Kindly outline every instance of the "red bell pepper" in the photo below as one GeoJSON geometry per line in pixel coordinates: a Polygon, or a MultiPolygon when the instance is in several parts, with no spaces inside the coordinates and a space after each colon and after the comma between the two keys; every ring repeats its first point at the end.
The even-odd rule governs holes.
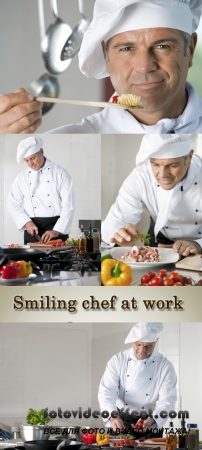
{"type": "Polygon", "coordinates": [[[10,260],[0,269],[1,277],[4,279],[14,279],[18,277],[18,274],[20,270],[20,264],[15,261],[10,260]]]}
{"type": "Polygon", "coordinates": [[[96,443],[96,434],[94,432],[92,433],[87,432],[83,434],[82,437],[84,443],[88,444],[92,444],[96,443]]]}

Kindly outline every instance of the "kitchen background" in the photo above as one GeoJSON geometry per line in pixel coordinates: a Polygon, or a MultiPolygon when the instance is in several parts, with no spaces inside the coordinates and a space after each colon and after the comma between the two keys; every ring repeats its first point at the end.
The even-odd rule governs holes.
{"type": "MultiPolygon", "coordinates": [[[[76,410],[81,406],[83,411],[90,407],[94,410],[99,410],[97,395],[100,380],[104,372],[107,361],[116,353],[130,346],[125,346],[124,341],[134,323],[112,323],[104,324],[100,323],[32,324],[23,324],[5,323],[0,325],[0,423],[11,426],[25,423],[28,408],[40,409],[47,407],[56,411],[59,406],[64,410],[76,410]]],[[[189,410],[189,418],[186,423],[197,423],[201,431],[202,429],[201,402],[202,398],[201,378],[202,374],[202,360],[200,352],[202,345],[202,323],[164,323],[164,329],[160,336],[157,349],[173,363],[178,377],[178,400],[175,411],[178,412],[180,408],[189,410]]],[[[88,426],[101,427],[101,419],[70,419],[55,419],[52,425],[56,424],[66,426],[71,424],[88,426]]],[[[178,426],[176,418],[174,422],[178,426]]]]}
{"type": "MultiPolygon", "coordinates": [[[[102,135],[102,148],[101,152],[102,156],[102,164],[101,201],[101,218],[104,220],[111,206],[115,201],[119,190],[123,182],[132,171],[136,164],[135,163],[137,153],[140,147],[143,135],[102,135]]],[[[140,221],[138,227],[144,234],[149,230],[149,213],[144,210],[140,221]]],[[[200,134],[196,142],[193,143],[193,147],[194,151],[202,156],[202,135],[200,134]]]]}
{"type": "MultiPolygon", "coordinates": [[[[14,92],[17,88],[22,87],[28,88],[33,80],[37,80],[40,76],[46,72],[41,54],[37,0],[0,0],[0,40],[1,44],[0,49],[1,73],[1,93],[14,92]]],[[[91,78],[89,79],[80,73],[78,66],[78,55],[75,55],[69,67],[57,77],[60,87],[60,97],[68,99],[98,100],[109,99],[109,92],[113,92],[110,87],[108,79],[98,80],[91,78]]],[[[80,106],[55,105],[51,111],[44,116],[42,125],[38,131],[43,132],[62,125],[80,122],[82,118],[95,113],[97,108],[80,106]]],[[[201,62],[202,58],[202,21],[198,30],[199,37],[193,66],[189,71],[188,80],[192,82],[200,96],[202,97],[202,86],[201,82],[202,68],[201,62]]],[[[59,17],[66,22],[73,28],[81,18],[78,9],[78,0],[58,0],[58,9],[59,17]]],[[[45,24],[46,30],[50,24],[54,23],[54,19],[50,7],[50,0],[44,0],[45,24]]],[[[88,19],[91,20],[93,15],[94,0],[84,0],[84,10],[88,19]]]]}
{"type": "MultiPolygon", "coordinates": [[[[78,225],[79,219],[84,220],[100,220],[101,214],[100,196],[101,188],[100,182],[101,170],[101,135],[54,135],[44,134],[40,137],[44,140],[44,146],[45,155],[53,162],[63,167],[68,171],[72,178],[75,192],[76,206],[70,237],[78,238],[80,231],[78,225]]],[[[23,233],[19,232],[7,211],[6,205],[6,201],[9,189],[12,183],[19,172],[26,169],[26,164],[18,165],[16,161],[16,149],[19,141],[26,137],[26,135],[0,135],[0,242],[3,244],[14,243],[23,244],[23,233]]]]}

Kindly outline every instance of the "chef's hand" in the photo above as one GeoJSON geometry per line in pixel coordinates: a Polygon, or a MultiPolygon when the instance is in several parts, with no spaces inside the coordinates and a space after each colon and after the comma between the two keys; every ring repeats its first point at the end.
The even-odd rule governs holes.
{"type": "Polygon", "coordinates": [[[54,238],[58,237],[60,233],[54,230],[49,230],[51,231],[46,231],[42,236],[42,242],[46,243],[47,242],[51,240],[53,238],[54,238]]]}
{"type": "Polygon", "coordinates": [[[33,221],[30,221],[26,223],[25,226],[26,231],[33,236],[36,234],[38,235],[38,229],[36,225],[35,225],[33,221]]]}
{"type": "Polygon", "coordinates": [[[34,100],[34,96],[26,92],[25,88],[19,88],[15,93],[5,94],[0,97],[0,133],[3,134],[34,133],[37,128],[41,125],[42,121],[41,114],[42,116],[42,103],[34,100]]]}
{"type": "MultiPolygon", "coordinates": [[[[155,422],[154,419],[150,418],[146,418],[148,419],[144,420],[142,428],[142,431],[145,433],[149,427],[150,428],[155,422]]],[[[141,420],[140,418],[134,426],[132,423],[132,427],[135,428],[141,420]]]]}
{"type": "Polygon", "coordinates": [[[121,430],[125,430],[123,429],[125,428],[122,420],[118,415],[116,418],[112,418],[111,416],[110,420],[111,424],[111,427],[116,433],[117,429],[117,428],[121,430]]]}
{"type": "Polygon", "coordinates": [[[137,227],[130,223],[127,223],[124,227],[119,229],[114,235],[114,237],[110,239],[110,243],[114,243],[119,245],[122,246],[131,246],[135,244],[135,242],[141,242],[141,239],[136,237],[137,234],[141,234],[143,235],[137,228],[137,227]]]}
{"type": "Polygon", "coordinates": [[[201,254],[202,250],[200,246],[197,242],[193,241],[187,241],[177,240],[174,244],[168,245],[158,244],[158,247],[171,248],[173,248],[174,252],[179,253],[180,256],[187,256],[190,254],[201,254]]]}

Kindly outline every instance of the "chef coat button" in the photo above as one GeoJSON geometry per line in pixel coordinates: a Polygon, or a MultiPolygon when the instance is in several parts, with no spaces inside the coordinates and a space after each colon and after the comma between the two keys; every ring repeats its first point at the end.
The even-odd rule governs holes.
{"type": "Polygon", "coordinates": [[[152,380],[152,378],[149,378],[149,380],[152,380]]]}
{"type": "Polygon", "coordinates": [[[144,409],[144,406],[141,408],[144,409]]]}
{"type": "Polygon", "coordinates": [[[151,361],[154,363],[156,361],[151,361]]]}
{"type": "Polygon", "coordinates": [[[196,225],[199,223],[195,222],[195,226],[196,225]]]}
{"type": "Polygon", "coordinates": [[[35,207],[34,207],[35,209],[37,208],[35,207]]]}
{"type": "Polygon", "coordinates": [[[126,376],[129,377],[129,375],[126,376]]]}
{"type": "Polygon", "coordinates": [[[196,212],[198,212],[198,209],[196,209],[196,212]]]}
{"type": "Polygon", "coordinates": [[[31,173],[31,171],[28,172],[31,173]]]}
{"type": "Polygon", "coordinates": [[[165,229],[168,229],[168,226],[166,226],[165,229]]]}
{"type": "Polygon", "coordinates": [[[49,207],[51,207],[50,205],[49,207]]]}
{"type": "Polygon", "coordinates": [[[161,185],[157,184],[157,188],[158,187],[161,185]]]}
{"type": "Polygon", "coordinates": [[[32,197],[34,197],[33,194],[32,197]]]}
{"type": "Polygon", "coordinates": [[[148,394],[145,395],[148,396],[148,394]]]}
{"type": "Polygon", "coordinates": [[[124,392],[129,392],[127,390],[124,392]]]}
{"type": "Polygon", "coordinates": [[[193,183],[196,185],[197,185],[197,182],[193,183]]]}
{"type": "Polygon", "coordinates": [[[48,180],[47,182],[49,182],[48,180]]]}
{"type": "Polygon", "coordinates": [[[47,194],[48,196],[50,195],[48,194],[47,194]]]}
{"type": "Polygon", "coordinates": [[[201,235],[201,232],[198,233],[201,235]]]}
{"type": "Polygon", "coordinates": [[[47,169],[50,170],[50,168],[47,169]]]}
{"type": "Polygon", "coordinates": [[[31,183],[30,184],[31,186],[31,183]]]}

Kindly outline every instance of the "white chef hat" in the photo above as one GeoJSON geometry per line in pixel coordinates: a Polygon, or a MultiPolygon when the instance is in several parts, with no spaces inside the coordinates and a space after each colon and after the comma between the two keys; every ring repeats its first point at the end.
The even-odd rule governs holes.
{"type": "Polygon", "coordinates": [[[142,342],[148,343],[152,342],[156,342],[157,338],[159,337],[159,333],[163,330],[163,323],[144,323],[138,322],[140,323],[136,323],[130,331],[128,335],[125,340],[125,344],[137,342],[137,341],[142,342]]]}
{"type": "Polygon", "coordinates": [[[17,155],[16,157],[18,164],[22,164],[24,162],[24,158],[39,152],[40,148],[42,148],[43,144],[43,140],[41,138],[37,137],[29,137],[19,142],[17,149],[17,155]]]}
{"type": "Polygon", "coordinates": [[[94,8],[94,12],[93,19],[84,36],[79,55],[79,66],[82,73],[89,77],[102,78],[109,76],[106,70],[106,65],[102,50],[101,41],[105,42],[113,36],[119,33],[132,30],[161,27],[177,29],[191,34],[197,29],[202,12],[202,0],[96,0],[94,8]]]}
{"type": "Polygon", "coordinates": [[[143,137],[138,153],[136,157],[136,164],[137,166],[146,162],[147,159],[152,158],[158,158],[163,159],[176,158],[188,155],[191,149],[192,144],[197,138],[197,134],[148,134],[143,137]]]}

